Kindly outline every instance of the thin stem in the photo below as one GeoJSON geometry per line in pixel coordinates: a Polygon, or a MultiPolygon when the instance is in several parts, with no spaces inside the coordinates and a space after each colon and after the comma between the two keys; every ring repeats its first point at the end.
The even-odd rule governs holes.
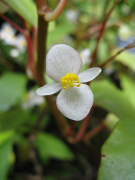
{"type": "Polygon", "coordinates": [[[33,47],[34,57],[34,59],[37,52],[37,27],[33,27],[33,34],[32,41],[33,47]]]}
{"type": "Polygon", "coordinates": [[[45,60],[46,50],[46,46],[47,34],[48,22],[46,22],[43,18],[43,16],[39,15],[38,16],[38,49],[37,47],[38,56],[36,68],[36,75],[38,82],[39,84],[40,82],[40,86],[43,86],[45,83],[44,76],[45,60]]]}
{"type": "Polygon", "coordinates": [[[93,107],[90,112],[87,116],[82,122],[81,126],[78,133],[77,133],[75,137],[68,137],[68,141],[71,143],[76,143],[83,139],[84,134],[86,130],[88,123],[90,119],[91,111],[92,113],[93,107]]]}
{"type": "Polygon", "coordinates": [[[74,135],[75,132],[74,131],[76,123],[76,121],[72,120],[70,126],[68,135],[70,136],[74,135]]]}
{"type": "Polygon", "coordinates": [[[46,1],[47,0],[36,0],[36,4],[39,16],[40,15],[44,15],[44,12],[46,8],[48,8],[46,1]]]}
{"type": "Polygon", "coordinates": [[[109,18],[111,14],[116,6],[121,0],[116,0],[113,4],[113,5],[107,14],[102,24],[102,26],[97,40],[95,49],[92,57],[92,61],[90,65],[90,67],[94,67],[93,66],[96,56],[99,43],[104,31],[107,21],[109,18]]]}
{"type": "Polygon", "coordinates": [[[64,9],[68,1],[69,0],[60,0],[57,6],[54,10],[55,11],[51,12],[45,13],[44,18],[46,21],[52,21],[57,19],[60,15],[64,9]]]}
{"type": "Polygon", "coordinates": [[[127,5],[129,5],[127,1],[128,0],[124,0],[127,5]]]}
{"type": "Polygon", "coordinates": [[[36,152],[34,146],[33,141],[34,140],[30,138],[32,137],[29,137],[30,149],[30,158],[34,166],[35,173],[39,176],[39,180],[45,180],[43,174],[43,169],[38,160],[36,152]]]}
{"type": "Polygon", "coordinates": [[[21,33],[25,35],[28,35],[28,31],[23,29],[16,24],[12,21],[9,19],[4,15],[0,13],[0,17],[9,23],[17,30],[21,33]]]}
{"type": "Polygon", "coordinates": [[[33,70],[34,71],[35,64],[34,59],[33,51],[31,39],[29,30],[26,25],[24,19],[19,15],[18,15],[23,24],[23,25],[25,29],[28,33],[29,34],[25,35],[27,42],[28,52],[29,56],[28,61],[28,67],[30,64],[30,66],[33,70]]]}
{"type": "Polygon", "coordinates": [[[132,42],[132,43],[128,45],[124,48],[120,50],[113,56],[107,60],[103,63],[98,66],[99,67],[101,67],[105,65],[115,58],[115,57],[124,51],[128,49],[130,49],[134,47],[135,47],[134,42],[135,44],[135,41],[132,42]]]}
{"type": "Polygon", "coordinates": [[[36,135],[37,134],[40,127],[41,122],[43,118],[49,111],[50,110],[49,107],[47,107],[44,109],[43,110],[40,115],[37,121],[36,122],[33,134],[36,135]]]}
{"type": "Polygon", "coordinates": [[[106,126],[102,123],[99,124],[99,125],[94,128],[83,137],[84,140],[86,141],[94,136],[102,131],[106,126]]]}

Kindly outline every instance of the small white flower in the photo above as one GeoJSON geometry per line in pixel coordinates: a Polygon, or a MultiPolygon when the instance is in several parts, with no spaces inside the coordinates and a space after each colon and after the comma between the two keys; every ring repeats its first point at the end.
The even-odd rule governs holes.
{"type": "Polygon", "coordinates": [[[9,23],[5,22],[6,23],[3,23],[1,28],[0,31],[0,39],[1,39],[6,43],[4,44],[14,45],[15,41],[15,35],[16,31],[9,23]]]}
{"type": "Polygon", "coordinates": [[[72,22],[76,22],[78,18],[78,12],[74,10],[69,9],[69,10],[66,11],[66,16],[68,20],[72,22]]]}
{"type": "Polygon", "coordinates": [[[125,25],[122,25],[119,29],[118,33],[119,37],[122,41],[126,41],[130,38],[131,34],[129,27],[125,25]]]}
{"type": "Polygon", "coordinates": [[[37,89],[36,93],[41,96],[54,94],[60,90],[61,90],[58,96],[57,95],[56,103],[58,108],[62,114],[63,114],[70,119],[78,121],[84,119],[88,114],[93,104],[94,97],[92,92],[88,85],[82,84],[83,83],[93,80],[101,71],[101,69],[97,67],[92,68],[88,69],[83,72],[79,74],[80,71],[82,67],[82,61],[77,51],[71,47],[67,45],[61,44],[57,45],[56,45],[51,48],[47,55],[46,62],[46,70],[47,74],[50,78],[56,82],[57,83],[51,83],[44,86],[38,89],[37,89]]]}
{"type": "Polygon", "coordinates": [[[18,49],[11,49],[10,51],[10,55],[15,58],[16,57],[18,57],[20,53],[18,49]]]}
{"type": "Polygon", "coordinates": [[[82,58],[83,64],[89,64],[91,61],[90,54],[91,56],[91,51],[87,48],[85,49],[83,49],[80,54],[81,58],[82,58]]]}
{"type": "Polygon", "coordinates": [[[15,45],[19,50],[20,52],[24,52],[25,51],[27,46],[27,42],[25,36],[23,34],[19,34],[18,36],[17,34],[15,41],[15,45]]]}
{"type": "Polygon", "coordinates": [[[34,90],[30,90],[28,93],[28,98],[27,96],[26,102],[23,103],[22,106],[24,109],[30,108],[36,105],[39,105],[43,103],[44,102],[44,98],[37,95],[34,90]]]}

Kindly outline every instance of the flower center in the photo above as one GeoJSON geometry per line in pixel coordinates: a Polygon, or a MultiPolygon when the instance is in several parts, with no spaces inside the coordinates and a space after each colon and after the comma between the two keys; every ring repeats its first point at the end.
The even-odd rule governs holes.
{"type": "Polygon", "coordinates": [[[67,89],[70,85],[70,87],[74,87],[74,86],[78,87],[82,84],[79,82],[79,79],[77,75],[72,73],[68,74],[67,74],[63,77],[61,79],[62,88],[65,89],[67,89]]]}

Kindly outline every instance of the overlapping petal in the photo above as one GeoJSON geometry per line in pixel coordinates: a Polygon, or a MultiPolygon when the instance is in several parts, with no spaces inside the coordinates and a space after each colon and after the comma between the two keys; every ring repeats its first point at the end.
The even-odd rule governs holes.
{"type": "Polygon", "coordinates": [[[61,83],[51,83],[49,84],[44,85],[46,86],[41,87],[36,90],[36,93],[41,96],[50,95],[51,95],[57,92],[62,89],[62,87],[61,83]]]}
{"type": "Polygon", "coordinates": [[[46,62],[46,71],[48,76],[56,82],[60,82],[61,77],[65,76],[67,73],[71,74],[69,73],[79,74],[80,71],[82,67],[82,61],[77,51],[71,47],[67,45],[62,44],[58,44],[58,45],[53,46],[50,50],[47,55],[46,62]]]}
{"type": "Polygon", "coordinates": [[[95,68],[90,68],[84,71],[78,75],[80,83],[81,82],[88,82],[92,80],[97,76],[98,76],[101,71],[101,68],[97,67],[93,67],[95,68]]]}
{"type": "Polygon", "coordinates": [[[88,85],[86,85],[82,83],[80,87],[75,87],[73,88],[69,87],[68,89],[64,90],[62,88],[62,90],[57,97],[56,104],[57,102],[57,106],[61,113],[63,114],[70,119],[77,121],[79,121],[85,118],[88,114],[93,104],[94,97],[92,92],[88,85]]]}

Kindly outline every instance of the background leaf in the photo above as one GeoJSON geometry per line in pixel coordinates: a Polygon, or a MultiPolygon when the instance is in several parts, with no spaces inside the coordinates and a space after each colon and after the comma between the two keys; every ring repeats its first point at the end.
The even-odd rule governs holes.
{"type": "Polygon", "coordinates": [[[135,110],[133,106],[129,100],[127,98],[124,93],[124,92],[117,88],[111,83],[109,81],[103,80],[101,81],[93,81],[91,84],[91,88],[94,94],[94,104],[103,108],[109,111],[114,113],[115,114],[120,118],[128,117],[135,118],[135,110]]]}
{"type": "Polygon", "coordinates": [[[25,110],[19,109],[15,110],[13,110],[7,113],[8,112],[1,114],[0,115],[0,131],[4,131],[8,130],[15,129],[19,126],[25,121],[28,120],[29,114],[29,112],[25,110]]]}
{"type": "Polygon", "coordinates": [[[132,104],[133,104],[133,105],[135,109],[135,100],[134,96],[135,92],[135,82],[129,77],[126,75],[122,74],[121,73],[120,78],[121,85],[127,98],[128,99],[129,99],[132,104]]]}
{"type": "Polygon", "coordinates": [[[66,145],[66,144],[59,139],[54,136],[50,134],[44,133],[39,133],[35,142],[35,145],[39,151],[39,152],[41,159],[46,159],[46,157],[56,158],[66,160],[72,160],[74,157],[73,153],[70,150],[66,145]]]}
{"type": "Polygon", "coordinates": [[[110,136],[104,144],[102,148],[102,155],[103,153],[105,157],[102,157],[101,164],[99,170],[98,176],[98,180],[131,180],[135,179],[135,132],[135,120],[130,118],[124,118],[126,119],[121,119],[120,121],[110,136]]]}
{"type": "Polygon", "coordinates": [[[17,103],[22,100],[25,92],[26,80],[25,76],[21,74],[15,73],[5,73],[0,79],[0,111],[5,111],[9,109],[9,108],[17,103]]]}
{"type": "MultiPolygon", "coordinates": [[[[127,51],[125,51],[121,53],[115,58],[115,61],[119,62],[124,65],[130,68],[134,71],[135,71],[135,55],[127,51]]],[[[119,51],[119,49],[118,49],[114,51],[113,50],[113,54],[119,51]]]]}
{"type": "Polygon", "coordinates": [[[9,131],[1,133],[0,134],[0,180],[5,180],[6,175],[10,164],[9,165],[10,160],[10,156],[12,151],[12,147],[14,136],[14,135],[13,131],[9,131]]]}
{"type": "Polygon", "coordinates": [[[9,4],[10,7],[14,10],[28,22],[33,25],[36,26],[37,24],[37,15],[35,3],[31,0],[18,0],[20,1],[16,0],[18,1],[14,0],[3,0],[8,4],[9,4]]]}

